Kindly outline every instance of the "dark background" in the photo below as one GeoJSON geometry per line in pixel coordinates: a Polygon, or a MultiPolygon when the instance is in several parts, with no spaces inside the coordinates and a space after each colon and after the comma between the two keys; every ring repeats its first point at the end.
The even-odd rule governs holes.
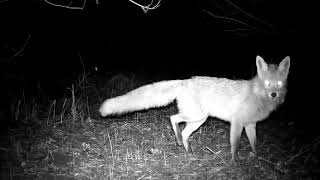
{"type": "MultiPolygon", "coordinates": [[[[2,77],[2,96],[13,95],[19,90],[11,90],[16,87],[25,88],[40,83],[50,98],[56,98],[60,95],[76,76],[83,72],[83,61],[86,71],[103,76],[108,74],[123,73],[136,74],[147,79],[179,79],[188,78],[194,75],[214,76],[241,79],[250,79],[256,72],[255,57],[260,54],[268,63],[278,63],[286,56],[291,56],[291,64],[289,76],[288,96],[284,108],[292,119],[311,129],[315,129],[319,98],[319,83],[318,62],[319,42],[318,13],[316,3],[303,1],[253,0],[244,1],[236,0],[230,1],[255,17],[250,17],[231,5],[228,1],[188,0],[162,0],[160,8],[145,13],[138,7],[127,0],[100,0],[98,5],[93,1],[88,1],[83,10],[75,10],[53,6],[43,1],[20,1],[8,0],[0,3],[0,69],[2,77]],[[221,17],[229,17],[250,25],[252,28],[225,18],[215,18],[203,10],[205,10],[221,17]],[[21,53],[15,55],[28,39],[27,44],[21,53]],[[96,66],[99,71],[93,71],[96,66]]],[[[150,1],[136,1],[147,5],[150,1]]],[[[66,3],[62,1],[54,1],[58,3],[66,3]]]]}

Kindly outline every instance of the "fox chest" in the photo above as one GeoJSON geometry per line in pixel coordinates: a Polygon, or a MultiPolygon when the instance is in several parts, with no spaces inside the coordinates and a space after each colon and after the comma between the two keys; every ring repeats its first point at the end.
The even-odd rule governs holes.
{"type": "Polygon", "coordinates": [[[212,96],[211,98],[207,98],[205,102],[207,109],[209,115],[230,122],[234,120],[239,120],[245,124],[252,123],[262,120],[268,116],[271,112],[271,108],[260,100],[252,98],[244,98],[247,96],[242,95],[242,96],[239,95],[235,96],[212,96]]]}

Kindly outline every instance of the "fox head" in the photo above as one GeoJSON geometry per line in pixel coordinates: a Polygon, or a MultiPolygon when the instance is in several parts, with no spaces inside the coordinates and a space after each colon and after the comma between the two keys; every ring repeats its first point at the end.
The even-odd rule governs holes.
{"type": "Polygon", "coordinates": [[[259,82],[259,86],[258,90],[256,87],[256,92],[261,95],[262,95],[272,101],[278,103],[282,103],[284,99],[284,97],[286,93],[286,87],[287,77],[289,72],[290,62],[290,57],[288,56],[283,59],[280,63],[279,65],[272,64],[268,64],[264,61],[262,57],[258,56],[257,55],[256,60],[257,71],[259,82]],[[260,87],[263,86],[263,88],[260,87]]]}

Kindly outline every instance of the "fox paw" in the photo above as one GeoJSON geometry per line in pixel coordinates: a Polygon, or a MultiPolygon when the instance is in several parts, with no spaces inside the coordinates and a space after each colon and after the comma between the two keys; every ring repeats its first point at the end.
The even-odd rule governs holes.
{"type": "Polygon", "coordinates": [[[180,141],[176,141],[176,145],[178,146],[182,146],[184,144],[180,141]]]}
{"type": "Polygon", "coordinates": [[[256,157],[256,152],[250,152],[249,154],[249,158],[256,157]]]}

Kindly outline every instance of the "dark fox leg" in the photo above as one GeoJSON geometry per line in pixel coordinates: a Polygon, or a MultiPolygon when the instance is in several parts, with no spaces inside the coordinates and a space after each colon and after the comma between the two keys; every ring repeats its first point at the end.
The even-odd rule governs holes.
{"type": "Polygon", "coordinates": [[[179,125],[179,123],[184,121],[182,117],[178,114],[171,116],[170,118],[172,126],[174,132],[176,137],[176,141],[178,145],[182,145],[182,138],[180,129],[178,123],[179,125]]]}
{"type": "Polygon", "coordinates": [[[235,119],[232,123],[231,121],[230,136],[231,152],[232,156],[232,160],[233,162],[235,161],[235,157],[237,150],[238,147],[240,142],[241,134],[243,127],[241,123],[237,122],[236,121],[235,119]]]}

